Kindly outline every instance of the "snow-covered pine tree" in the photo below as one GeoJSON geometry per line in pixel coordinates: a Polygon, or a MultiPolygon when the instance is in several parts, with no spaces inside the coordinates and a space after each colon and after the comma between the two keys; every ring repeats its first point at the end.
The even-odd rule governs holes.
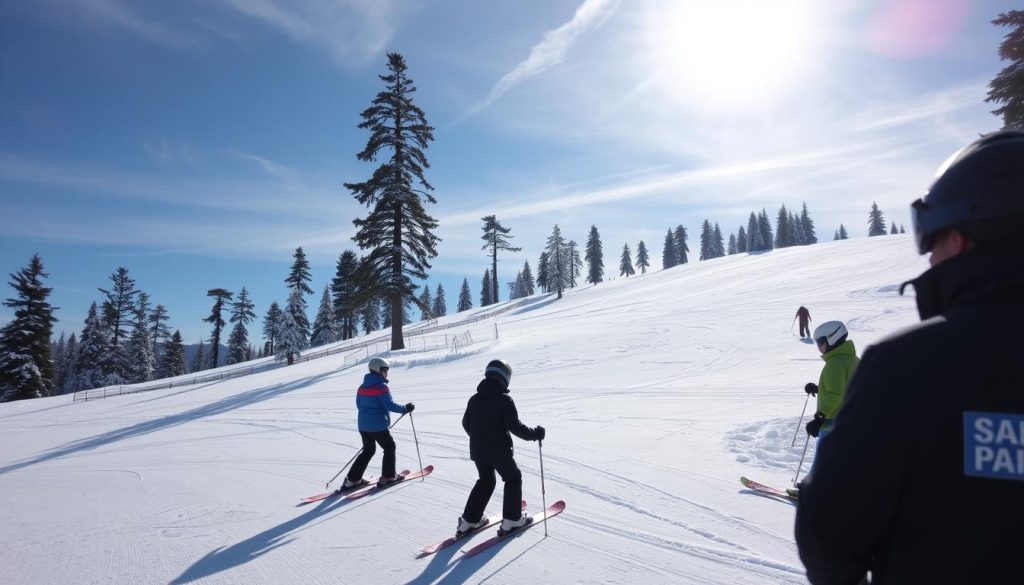
{"type": "Polygon", "coordinates": [[[246,353],[249,346],[247,324],[256,319],[255,307],[249,296],[247,289],[243,286],[238,297],[232,304],[230,322],[235,323],[229,336],[228,349],[228,364],[240,363],[247,360],[246,353]]]}
{"type": "Polygon", "coordinates": [[[305,317],[303,307],[305,302],[300,288],[294,288],[290,294],[288,303],[283,312],[280,343],[276,354],[285,356],[289,365],[293,364],[295,358],[300,352],[308,347],[308,323],[302,323],[300,317],[305,317]]]}
{"type": "Polygon", "coordinates": [[[447,308],[444,288],[440,282],[437,286],[432,307],[432,311],[435,317],[442,317],[447,315],[447,308]]]}
{"type": "Polygon", "coordinates": [[[1003,129],[1024,128],[1024,10],[1009,10],[992,21],[992,25],[1012,27],[1000,44],[998,52],[1001,59],[1010,62],[993,79],[989,84],[989,90],[985,101],[1002,105],[991,113],[1003,118],[1003,129]]]}
{"type": "Polygon", "coordinates": [[[730,234],[728,242],[728,247],[727,252],[729,255],[733,255],[737,253],[737,240],[735,234],[730,234]]]}
{"type": "Polygon", "coordinates": [[[793,245],[805,245],[808,243],[802,222],[798,216],[791,212],[790,213],[789,224],[791,229],[793,241],[793,245]]]}
{"type": "Polygon", "coordinates": [[[118,384],[126,381],[129,368],[125,345],[133,321],[136,298],[140,291],[135,288],[135,281],[128,276],[128,268],[118,267],[109,277],[112,283],[111,289],[97,289],[107,297],[102,306],[102,324],[109,334],[110,346],[108,355],[104,356],[103,366],[107,384],[118,384]]]}
{"type": "Polygon", "coordinates": [[[869,227],[868,234],[869,237],[873,236],[886,235],[886,229],[884,215],[875,202],[873,202],[872,207],[869,213],[869,218],[868,223],[869,227]]]}
{"type": "Polygon", "coordinates": [[[53,324],[57,320],[53,315],[54,309],[47,300],[53,288],[43,286],[42,279],[48,276],[38,255],[33,255],[26,267],[10,275],[12,280],[9,284],[16,290],[16,297],[6,299],[3,304],[14,311],[14,319],[0,330],[0,402],[48,396],[53,393],[55,372],[51,350],[51,339],[53,324]]]}
{"type": "Polygon", "coordinates": [[[316,347],[334,342],[338,339],[338,335],[335,329],[336,323],[332,300],[330,294],[329,286],[325,286],[323,291],[320,305],[312,327],[309,343],[309,347],[316,347]]]}
{"type": "Polygon", "coordinates": [[[560,227],[556,223],[551,234],[548,238],[545,250],[548,256],[547,285],[557,292],[557,298],[561,299],[564,291],[570,281],[571,268],[570,263],[571,253],[561,233],[560,227]]]}
{"type": "Polygon", "coordinates": [[[688,238],[687,232],[684,226],[681,224],[675,228],[673,235],[673,239],[675,243],[677,252],[675,257],[676,265],[688,264],[688,256],[689,250],[687,242],[688,238]]]}
{"type": "Polygon", "coordinates": [[[628,243],[625,243],[623,249],[620,259],[620,276],[628,277],[635,274],[635,270],[633,267],[633,263],[628,243]]]}
{"type": "Polygon", "coordinates": [[[276,355],[276,347],[280,337],[281,326],[283,318],[283,314],[277,302],[273,300],[264,318],[263,335],[268,345],[266,355],[276,355]]]}
{"type": "Polygon", "coordinates": [[[504,226],[497,220],[495,215],[489,215],[482,218],[484,225],[482,229],[484,233],[480,238],[487,243],[480,249],[488,251],[492,261],[491,273],[492,281],[492,290],[491,295],[492,303],[496,303],[500,300],[497,273],[497,256],[499,251],[519,252],[522,248],[514,247],[510,244],[510,239],[514,237],[509,235],[511,229],[504,226]]]}
{"type": "Polygon", "coordinates": [[[510,284],[510,301],[524,297],[523,291],[525,286],[523,280],[523,275],[522,270],[517,272],[516,280],[510,284]]]}
{"type": "Polygon", "coordinates": [[[546,251],[541,253],[538,262],[538,267],[536,279],[536,284],[544,294],[550,290],[547,279],[549,264],[549,257],[546,251]]]}
{"type": "Polygon", "coordinates": [[[74,391],[77,378],[78,366],[79,345],[74,331],[68,339],[65,350],[65,355],[63,371],[63,377],[60,382],[58,390],[60,394],[63,394],[74,391]]]}
{"type": "Polygon", "coordinates": [[[462,312],[472,308],[472,301],[471,292],[468,283],[468,279],[465,277],[460,290],[457,306],[457,312],[462,312]]]}
{"type": "Polygon", "coordinates": [[[747,252],[758,252],[764,250],[765,246],[758,216],[752,211],[748,219],[747,237],[748,241],[747,246],[747,252]]]}
{"type": "Polygon", "coordinates": [[[523,282],[523,288],[521,292],[523,297],[534,295],[534,278],[531,270],[528,261],[524,261],[524,265],[522,270],[523,282]]]}
{"type": "Polygon", "coordinates": [[[217,368],[220,364],[219,353],[221,333],[225,324],[222,314],[226,303],[233,298],[233,293],[223,288],[208,289],[207,296],[215,299],[214,304],[211,309],[211,314],[204,321],[212,324],[213,328],[210,341],[211,349],[210,355],[209,368],[217,368]]]}
{"type": "Polygon", "coordinates": [[[664,239],[662,263],[663,263],[663,269],[671,268],[678,264],[678,248],[676,245],[672,230],[669,228],[664,239]]]}
{"type": "Polygon", "coordinates": [[[129,368],[127,372],[127,383],[141,383],[153,380],[156,365],[151,343],[150,331],[147,318],[149,311],[148,295],[140,293],[139,302],[136,308],[136,319],[127,343],[127,351],[129,368]]]}
{"type": "MultiPolygon", "coordinates": [[[[293,252],[293,262],[288,277],[286,277],[285,282],[290,289],[294,290],[298,289],[304,295],[313,293],[313,289],[308,285],[312,281],[309,263],[301,246],[293,252]]],[[[303,300],[303,309],[305,309],[305,300],[303,300]]]]}
{"type": "MultiPolygon", "coordinates": [[[[424,112],[411,100],[416,88],[406,74],[407,66],[402,55],[392,52],[387,54],[389,75],[379,76],[386,85],[385,90],[378,93],[371,106],[362,112],[363,121],[358,127],[372,131],[366,146],[357,156],[360,161],[375,161],[384,149],[391,149],[391,157],[377,168],[371,178],[364,183],[345,183],[360,203],[374,208],[367,218],[353,220],[358,229],[354,239],[361,249],[370,250],[366,261],[375,281],[390,303],[392,312],[402,312],[406,302],[414,293],[412,279],[426,280],[429,260],[437,255],[436,246],[438,239],[433,232],[439,223],[425,211],[424,202],[437,203],[430,193],[433,189],[423,175],[429,164],[423,152],[433,139],[433,128],[428,124],[424,112]],[[414,181],[418,182],[422,189],[414,189],[414,181]]],[[[395,319],[391,326],[391,350],[404,349],[403,319],[395,319]]]]}
{"type": "Polygon", "coordinates": [[[432,309],[433,301],[429,285],[425,283],[423,286],[423,290],[419,298],[419,306],[421,313],[421,321],[426,321],[433,318],[432,309]]]}
{"type": "Polygon", "coordinates": [[[737,238],[737,253],[743,253],[747,252],[748,238],[747,234],[743,226],[741,225],[738,230],[736,238],[737,238]]]}
{"type": "Polygon", "coordinates": [[[595,285],[603,281],[603,248],[596,225],[592,225],[588,235],[585,255],[588,266],[587,282],[595,285]]]}
{"type": "Polygon", "coordinates": [[[164,378],[182,375],[186,373],[185,362],[185,352],[182,338],[179,330],[176,330],[164,347],[157,369],[157,377],[164,378]]]}
{"type": "Polygon", "coordinates": [[[347,250],[341,253],[336,264],[336,273],[331,283],[331,289],[333,297],[333,306],[337,330],[340,339],[344,340],[355,337],[357,333],[357,312],[359,307],[356,298],[357,283],[356,274],[359,264],[357,256],[353,251],[347,250]]]}
{"type": "Polygon", "coordinates": [[[760,228],[765,251],[773,249],[773,237],[771,223],[765,209],[762,209],[758,222],[760,228]]]}
{"type": "Polygon", "coordinates": [[[636,268],[640,270],[641,274],[646,274],[646,269],[650,266],[649,255],[645,243],[641,240],[638,244],[637,249],[636,268]]]}
{"type": "Polygon", "coordinates": [[[718,223],[716,222],[713,229],[712,236],[712,242],[715,259],[716,258],[725,256],[725,242],[718,223]]]}
{"type": "Polygon", "coordinates": [[[110,344],[108,335],[100,320],[96,303],[94,301],[90,306],[80,338],[77,362],[77,377],[73,385],[73,390],[86,390],[97,387],[102,386],[106,376],[103,370],[105,360],[109,353],[110,344]]]}
{"type": "Polygon", "coordinates": [[[712,229],[709,220],[705,219],[702,225],[700,237],[700,251],[699,260],[702,261],[710,259],[714,257],[714,252],[712,248],[712,229]]]}
{"type": "Polygon", "coordinates": [[[775,248],[784,248],[793,245],[789,238],[791,233],[789,226],[789,214],[784,204],[783,204],[778,212],[776,220],[776,227],[775,248]]]}
{"type": "Polygon", "coordinates": [[[800,218],[804,234],[806,244],[814,244],[818,242],[815,232],[813,220],[810,217],[806,203],[804,201],[800,218]]]}
{"type": "Polygon", "coordinates": [[[843,224],[840,224],[839,231],[839,239],[844,240],[848,239],[848,233],[843,224]]]}
{"type": "Polygon", "coordinates": [[[150,335],[154,356],[158,355],[159,342],[166,342],[170,336],[170,328],[166,323],[169,319],[168,313],[165,307],[158,303],[148,317],[148,322],[150,330],[150,335]]]}
{"type": "Polygon", "coordinates": [[[492,289],[492,281],[489,268],[485,270],[481,284],[480,305],[482,307],[487,306],[493,303],[491,295],[492,289]]]}
{"type": "Polygon", "coordinates": [[[894,221],[891,223],[891,227],[889,233],[891,235],[893,235],[898,234],[898,230],[896,225],[894,221]]]}

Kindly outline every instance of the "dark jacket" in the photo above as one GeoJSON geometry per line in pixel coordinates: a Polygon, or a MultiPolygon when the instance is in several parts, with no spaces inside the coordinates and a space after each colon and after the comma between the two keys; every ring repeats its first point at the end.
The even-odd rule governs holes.
{"type": "Polygon", "coordinates": [[[831,432],[819,445],[814,473],[802,485],[796,521],[796,541],[810,581],[815,584],[856,583],[870,569],[874,583],[1024,583],[1024,419],[1024,394],[1018,362],[1024,325],[1024,256],[975,249],[943,261],[913,281],[923,322],[866,350],[855,373],[831,432]],[[1001,467],[987,457],[1002,452],[1001,467]],[[996,427],[1005,431],[997,439],[996,427]]]}
{"type": "Polygon", "coordinates": [[[537,430],[526,426],[520,421],[516,407],[504,382],[496,376],[488,375],[479,383],[476,394],[470,398],[461,424],[470,438],[470,458],[475,461],[493,461],[513,457],[513,446],[510,433],[524,440],[536,440],[540,438],[537,430]]]}

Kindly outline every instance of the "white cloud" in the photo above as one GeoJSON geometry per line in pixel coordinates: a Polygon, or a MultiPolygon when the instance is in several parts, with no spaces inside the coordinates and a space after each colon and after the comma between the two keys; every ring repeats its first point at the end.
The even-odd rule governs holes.
{"type": "Polygon", "coordinates": [[[532,48],[528,57],[500,79],[492,88],[487,97],[472,107],[470,114],[477,112],[489,106],[516,85],[539,74],[563,61],[566,55],[579,38],[602,22],[613,10],[617,3],[615,0],[585,0],[577,9],[572,19],[558,28],[546,32],[543,39],[532,48]]]}

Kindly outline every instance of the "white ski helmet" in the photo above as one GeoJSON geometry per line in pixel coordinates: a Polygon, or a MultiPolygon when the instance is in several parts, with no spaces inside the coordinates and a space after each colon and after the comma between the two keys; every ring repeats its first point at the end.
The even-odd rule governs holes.
{"type": "Polygon", "coordinates": [[[820,344],[824,343],[829,350],[846,340],[848,332],[842,321],[828,321],[821,324],[814,330],[813,337],[816,343],[820,344]]]}
{"type": "Polygon", "coordinates": [[[386,359],[378,357],[373,357],[369,362],[369,372],[380,374],[382,369],[390,369],[390,364],[386,359]]]}
{"type": "Polygon", "coordinates": [[[489,374],[494,374],[501,378],[505,382],[506,386],[510,384],[512,373],[512,366],[507,362],[502,360],[496,359],[489,362],[485,370],[485,376],[489,374]]]}

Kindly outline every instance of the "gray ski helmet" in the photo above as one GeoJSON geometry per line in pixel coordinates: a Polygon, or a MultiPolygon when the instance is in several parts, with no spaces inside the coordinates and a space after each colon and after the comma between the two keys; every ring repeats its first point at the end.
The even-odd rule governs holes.
{"type": "Polygon", "coordinates": [[[370,372],[380,374],[382,369],[390,369],[390,364],[385,358],[375,357],[370,360],[368,365],[370,372]]]}
{"type": "Polygon", "coordinates": [[[512,375],[512,367],[505,361],[496,359],[489,362],[485,370],[485,376],[489,374],[495,374],[502,378],[507,386],[510,382],[512,375]]]}
{"type": "Polygon", "coordinates": [[[848,332],[844,324],[840,321],[828,321],[821,324],[814,330],[813,337],[816,343],[823,344],[830,350],[847,339],[848,332]]]}
{"type": "Polygon", "coordinates": [[[1007,239],[1024,227],[1024,132],[1017,130],[1006,130],[986,135],[953,154],[940,168],[926,195],[911,204],[911,215],[916,244],[920,255],[931,251],[935,235],[943,230],[954,227],[961,231],[977,245],[1007,239]]]}

